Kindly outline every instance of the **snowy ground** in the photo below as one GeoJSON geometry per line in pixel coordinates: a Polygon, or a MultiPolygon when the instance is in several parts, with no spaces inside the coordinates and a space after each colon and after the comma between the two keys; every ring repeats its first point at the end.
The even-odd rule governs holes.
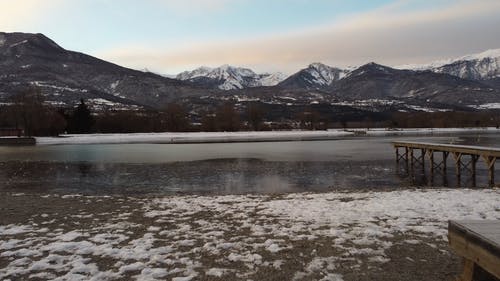
{"type": "Polygon", "coordinates": [[[418,129],[404,129],[398,130],[376,129],[350,129],[346,131],[339,129],[335,129],[324,131],[282,131],[260,132],[211,132],[189,133],[151,133],[129,134],[98,134],[76,135],[63,135],[57,138],[45,137],[36,137],[37,144],[44,145],[69,144],[98,144],[143,143],[209,143],[232,142],[273,141],[323,140],[334,139],[362,134],[370,136],[397,135],[427,135],[453,133],[500,132],[500,130],[493,128],[442,128],[438,129],[430,128],[422,128],[418,129]]]}
{"type": "Polygon", "coordinates": [[[183,196],[152,198],[68,196],[6,193],[0,196],[0,280],[261,280],[451,280],[458,271],[458,260],[448,250],[446,242],[447,219],[500,219],[500,190],[465,190],[443,189],[438,190],[414,190],[379,192],[338,192],[314,194],[305,193],[282,195],[183,196]]]}

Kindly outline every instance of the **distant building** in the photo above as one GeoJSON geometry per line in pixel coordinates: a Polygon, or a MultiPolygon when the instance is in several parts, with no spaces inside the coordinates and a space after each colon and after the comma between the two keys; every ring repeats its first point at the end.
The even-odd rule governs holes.
{"type": "Polygon", "coordinates": [[[24,131],[23,129],[9,128],[0,128],[0,137],[11,136],[15,136],[20,137],[24,135],[24,131]]]}

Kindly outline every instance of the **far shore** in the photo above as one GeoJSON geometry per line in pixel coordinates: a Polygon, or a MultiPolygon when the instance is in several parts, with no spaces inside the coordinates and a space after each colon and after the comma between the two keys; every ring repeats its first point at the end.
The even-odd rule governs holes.
{"type": "Polygon", "coordinates": [[[43,145],[84,144],[125,144],[148,143],[175,144],[206,143],[258,142],[310,141],[327,140],[333,140],[346,137],[369,136],[380,136],[429,135],[455,133],[499,133],[500,129],[492,127],[480,128],[423,128],[401,129],[333,129],[321,131],[290,131],[240,132],[201,132],[179,133],[141,133],[119,134],[100,134],[62,135],[58,137],[36,137],[36,145],[43,145]]]}

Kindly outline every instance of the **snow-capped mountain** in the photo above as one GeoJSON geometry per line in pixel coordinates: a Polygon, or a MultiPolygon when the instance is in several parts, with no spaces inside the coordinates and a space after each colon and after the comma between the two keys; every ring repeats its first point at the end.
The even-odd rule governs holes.
{"type": "Polygon", "coordinates": [[[480,53],[452,59],[436,61],[429,64],[421,65],[409,65],[397,67],[401,69],[424,70],[429,70],[438,73],[445,73],[465,79],[474,80],[484,80],[500,78],[500,49],[493,49],[480,53]]]}
{"type": "Polygon", "coordinates": [[[292,88],[315,89],[319,89],[331,86],[335,82],[341,79],[346,76],[349,70],[332,67],[321,63],[311,63],[307,68],[303,69],[296,73],[291,76],[279,84],[281,86],[285,88],[292,88]]]}
{"type": "Polygon", "coordinates": [[[491,88],[480,81],[474,81],[450,75],[428,71],[399,70],[371,62],[352,71],[344,78],[333,84],[331,91],[344,100],[397,99],[402,99],[434,104],[471,105],[485,103],[493,103],[500,99],[500,92],[491,88]]]}
{"type": "MultiPolygon", "coordinates": [[[[357,68],[341,69],[315,62],[284,80],[284,74],[258,74],[249,69],[227,66],[216,68],[205,67],[179,74],[174,80],[152,73],[128,69],[85,54],[66,50],[42,34],[12,33],[0,33],[0,104],[10,102],[12,96],[34,87],[44,95],[45,101],[59,107],[71,106],[83,99],[97,107],[115,109],[160,108],[171,102],[178,102],[188,106],[190,111],[199,113],[228,100],[263,102],[266,106],[275,105],[290,107],[300,105],[351,102],[371,100],[396,100],[402,103],[416,103],[420,105],[477,108],[490,108],[500,102],[500,79],[498,68],[500,51],[494,50],[420,68],[434,71],[399,70],[374,63],[370,63],[357,68]]],[[[279,117],[287,109],[282,108],[274,113],[279,117]]]]}
{"type": "Polygon", "coordinates": [[[281,73],[272,73],[258,74],[247,68],[235,67],[227,65],[224,65],[216,68],[205,67],[201,67],[191,71],[186,71],[181,73],[176,76],[177,79],[191,82],[200,86],[215,88],[223,90],[230,90],[266,86],[275,86],[287,77],[281,73]]]}

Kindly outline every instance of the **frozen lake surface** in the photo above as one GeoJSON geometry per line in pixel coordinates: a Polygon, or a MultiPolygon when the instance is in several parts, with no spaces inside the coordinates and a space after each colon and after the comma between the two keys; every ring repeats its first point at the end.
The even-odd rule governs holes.
{"type": "MultiPolygon", "coordinates": [[[[419,141],[500,147],[500,134],[492,132],[464,133],[449,132],[431,136],[377,136],[357,137],[345,136],[335,140],[313,141],[225,143],[157,144],[138,143],[134,144],[80,144],[46,145],[27,147],[0,147],[0,190],[55,192],[75,192],[89,194],[176,194],[180,193],[213,194],[270,193],[370,188],[375,189],[404,187],[422,184],[397,175],[394,151],[390,143],[395,140],[419,141]]],[[[453,166],[449,165],[450,185],[453,181],[453,166]]],[[[477,184],[485,184],[486,180],[480,177],[477,184]]]]}

